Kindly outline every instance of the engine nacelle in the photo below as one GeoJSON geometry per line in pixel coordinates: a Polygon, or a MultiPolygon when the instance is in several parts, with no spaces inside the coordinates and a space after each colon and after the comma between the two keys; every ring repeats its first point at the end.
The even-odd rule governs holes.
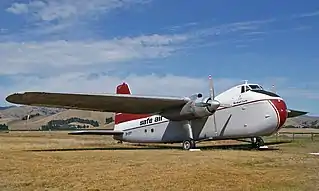
{"type": "MultiPolygon", "coordinates": [[[[189,120],[196,119],[204,117],[209,116],[215,113],[216,110],[211,110],[209,106],[199,106],[200,104],[207,103],[212,99],[208,97],[204,98],[202,98],[201,94],[198,94],[197,98],[196,99],[192,99],[180,109],[178,109],[167,111],[161,114],[164,117],[171,120],[189,120]]],[[[195,97],[190,97],[193,98],[195,97]]]]}

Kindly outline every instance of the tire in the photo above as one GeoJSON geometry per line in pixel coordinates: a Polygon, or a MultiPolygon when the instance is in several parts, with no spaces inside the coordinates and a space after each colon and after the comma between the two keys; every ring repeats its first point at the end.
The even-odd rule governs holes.
{"type": "Polygon", "coordinates": [[[264,140],[260,137],[255,137],[255,140],[252,144],[253,148],[258,149],[262,146],[264,146],[264,140]]]}
{"type": "Polygon", "coordinates": [[[191,140],[186,140],[184,141],[183,142],[183,150],[189,150],[195,148],[195,141],[191,140]]]}
{"type": "Polygon", "coordinates": [[[264,141],[261,137],[257,137],[256,140],[259,146],[264,146],[264,141]]]}

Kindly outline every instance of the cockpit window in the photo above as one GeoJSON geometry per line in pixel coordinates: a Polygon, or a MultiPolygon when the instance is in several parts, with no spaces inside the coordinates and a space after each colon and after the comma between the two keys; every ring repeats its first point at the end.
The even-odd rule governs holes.
{"type": "Polygon", "coordinates": [[[241,93],[242,93],[246,92],[252,89],[250,86],[245,86],[244,84],[241,88],[241,93]]]}
{"type": "Polygon", "coordinates": [[[257,85],[249,85],[249,87],[253,90],[263,90],[263,88],[261,86],[257,85]]]}
{"type": "Polygon", "coordinates": [[[263,90],[263,88],[261,86],[257,85],[244,85],[242,86],[241,87],[241,93],[242,93],[252,90],[263,90]]]}

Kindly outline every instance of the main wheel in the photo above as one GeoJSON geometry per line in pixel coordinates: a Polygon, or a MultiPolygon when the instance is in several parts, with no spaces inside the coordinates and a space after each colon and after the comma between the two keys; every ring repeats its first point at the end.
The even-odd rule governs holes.
{"type": "Polygon", "coordinates": [[[195,148],[195,141],[193,140],[187,140],[183,141],[183,149],[186,150],[192,149],[195,148]]]}
{"type": "Polygon", "coordinates": [[[257,137],[256,140],[257,143],[259,147],[262,146],[264,146],[264,141],[261,137],[257,137]]]}
{"type": "Polygon", "coordinates": [[[260,146],[264,146],[264,142],[262,138],[260,137],[254,137],[256,138],[252,138],[252,144],[254,148],[259,149],[260,146]]]}

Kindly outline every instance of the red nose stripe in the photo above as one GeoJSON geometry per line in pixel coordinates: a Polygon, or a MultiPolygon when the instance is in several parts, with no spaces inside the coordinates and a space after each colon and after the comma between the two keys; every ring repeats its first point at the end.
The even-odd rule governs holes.
{"type": "Polygon", "coordinates": [[[270,100],[274,107],[276,111],[279,122],[278,120],[278,127],[277,127],[278,129],[282,127],[286,121],[288,115],[287,110],[287,109],[286,105],[284,101],[279,99],[272,99],[274,100],[270,100]]]}

